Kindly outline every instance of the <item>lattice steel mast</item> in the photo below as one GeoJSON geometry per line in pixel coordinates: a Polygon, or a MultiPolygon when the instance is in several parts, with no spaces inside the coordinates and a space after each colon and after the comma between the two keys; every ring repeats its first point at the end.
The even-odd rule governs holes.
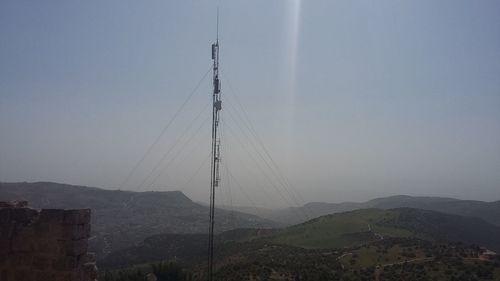
{"type": "Polygon", "coordinates": [[[211,175],[210,198],[210,208],[208,254],[208,280],[213,281],[214,250],[214,236],[215,214],[215,199],[216,187],[218,186],[220,179],[219,167],[220,161],[220,139],[218,135],[219,116],[222,106],[220,90],[219,71],[219,53],[218,30],[218,11],[217,13],[217,33],[216,42],[212,46],[213,74],[213,102],[212,135],[211,158],[211,175]]]}

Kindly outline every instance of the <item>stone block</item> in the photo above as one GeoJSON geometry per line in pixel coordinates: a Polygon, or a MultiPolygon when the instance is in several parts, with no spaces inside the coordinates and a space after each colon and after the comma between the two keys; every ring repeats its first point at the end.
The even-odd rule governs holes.
{"type": "Polygon", "coordinates": [[[52,260],[50,257],[43,255],[37,255],[33,257],[32,264],[33,268],[37,270],[45,270],[51,266],[52,264],[52,260]]]}
{"type": "Polygon", "coordinates": [[[65,214],[65,211],[61,209],[42,209],[40,212],[40,217],[39,221],[41,222],[54,223],[58,224],[63,223],[65,214]]]}
{"type": "Polygon", "coordinates": [[[90,223],[91,217],[91,213],[90,209],[81,209],[77,210],[65,210],[64,213],[64,223],[67,224],[86,224],[90,223]]]}
{"type": "Polygon", "coordinates": [[[60,236],[59,234],[60,239],[67,240],[79,240],[90,237],[90,228],[86,226],[89,224],[66,224],[59,230],[61,231],[60,236]]]}
{"type": "Polygon", "coordinates": [[[9,275],[8,269],[4,268],[0,271],[0,280],[5,281],[9,281],[8,277],[9,275]]]}
{"type": "Polygon", "coordinates": [[[11,209],[11,219],[17,222],[21,223],[26,224],[30,223],[38,217],[38,211],[33,209],[27,208],[13,208],[15,209],[11,209]]]}
{"type": "Polygon", "coordinates": [[[11,218],[12,209],[6,208],[0,208],[0,224],[5,224],[10,222],[11,218]]]}
{"type": "Polygon", "coordinates": [[[76,269],[78,265],[76,257],[67,256],[65,257],[61,257],[53,260],[52,267],[54,270],[59,271],[70,271],[76,269]]]}
{"type": "Polygon", "coordinates": [[[46,222],[42,222],[37,225],[36,230],[37,235],[43,239],[66,240],[78,240],[90,237],[90,233],[86,225],[70,224],[50,224],[46,222]]]}
{"type": "Polygon", "coordinates": [[[45,222],[38,222],[34,227],[34,229],[35,235],[41,239],[44,239],[51,238],[55,235],[52,233],[51,232],[52,224],[45,222]]]}
{"type": "Polygon", "coordinates": [[[86,238],[90,238],[91,236],[91,224],[89,223],[87,224],[82,225],[84,226],[84,233],[87,235],[86,238]]]}
{"type": "Polygon", "coordinates": [[[52,271],[44,270],[42,271],[38,271],[34,272],[35,278],[36,281],[51,281],[56,279],[57,277],[57,273],[52,271]]]}
{"type": "Polygon", "coordinates": [[[31,227],[25,226],[18,226],[12,239],[12,250],[15,252],[27,252],[34,251],[35,245],[34,245],[38,238],[35,234],[35,230],[31,227]]]}
{"type": "Polygon", "coordinates": [[[80,273],[78,272],[59,272],[56,277],[53,281],[79,281],[81,280],[88,281],[81,278],[80,277],[80,273]]]}
{"type": "Polygon", "coordinates": [[[35,228],[31,226],[25,225],[17,225],[15,229],[15,237],[13,238],[26,239],[37,239],[38,237],[35,233],[35,228]]]}
{"type": "Polygon", "coordinates": [[[11,257],[11,264],[16,266],[17,267],[29,267],[32,265],[33,261],[33,257],[31,254],[17,253],[13,253],[11,257]]]}
{"type": "Polygon", "coordinates": [[[59,255],[60,251],[60,244],[57,240],[51,239],[42,239],[35,241],[35,251],[42,254],[51,255],[59,255]]]}
{"type": "Polygon", "coordinates": [[[0,252],[0,267],[4,265],[8,265],[11,258],[11,253],[7,252],[0,252]]]}
{"type": "Polygon", "coordinates": [[[9,253],[11,250],[11,240],[5,239],[0,239],[0,253],[9,253]]]}
{"type": "Polygon", "coordinates": [[[68,256],[71,256],[76,257],[86,253],[88,248],[88,240],[86,239],[80,239],[82,240],[65,241],[64,244],[64,254],[68,256]]]}
{"type": "Polygon", "coordinates": [[[15,224],[11,223],[3,223],[1,224],[0,225],[0,240],[7,240],[11,239],[14,233],[15,228],[15,224]]]}
{"type": "Polygon", "coordinates": [[[64,233],[63,233],[66,226],[70,226],[69,225],[61,224],[50,224],[42,223],[44,224],[40,224],[40,231],[47,231],[46,235],[44,235],[50,239],[60,240],[64,240],[64,233]]]}
{"type": "Polygon", "coordinates": [[[61,240],[73,240],[71,239],[72,233],[72,229],[75,225],[65,224],[57,224],[55,225],[50,225],[50,229],[49,231],[51,235],[54,239],[61,240]]]}
{"type": "Polygon", "coordinates": [[[14,274],[15,278],[14,280],[17,281],[36,281],[35,278],[35,277],[30,270],[26,269],[17,269],[14,274]]]}
{"type": "Polygon", "coordinates": [[[35,241],[32,239],[22,239],[18,237],[15,237],[12,241],[11,248],[13,252],[31,252],[35,251],[35,241]]]}

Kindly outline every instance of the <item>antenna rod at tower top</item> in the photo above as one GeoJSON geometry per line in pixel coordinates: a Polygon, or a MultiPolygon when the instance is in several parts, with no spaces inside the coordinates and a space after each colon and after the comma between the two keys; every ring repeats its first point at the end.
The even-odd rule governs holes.
{"type": "Polygon", "coordinates": [[[216,42],[218,43],[219,26],[219,7],[217,7],[217,20],[216,35],[216,42]]]}

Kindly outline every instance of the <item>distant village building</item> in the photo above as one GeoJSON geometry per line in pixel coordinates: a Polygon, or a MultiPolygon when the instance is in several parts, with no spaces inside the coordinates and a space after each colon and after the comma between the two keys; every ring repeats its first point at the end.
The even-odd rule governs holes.
{"type": "Polygon", "coordinates": [[[487,260],[492,260],[496,258],[497,257],[497,253],[488,249],[484,248],[481,248],[481,253],[479,257],[482,259],[487,260]]]}

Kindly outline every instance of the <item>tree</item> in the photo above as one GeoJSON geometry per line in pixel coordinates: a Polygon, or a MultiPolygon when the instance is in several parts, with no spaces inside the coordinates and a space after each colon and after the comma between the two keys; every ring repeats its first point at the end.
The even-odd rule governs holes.
{"type": "Polygon", "coordinates": [[[158,281],[185,281],[189,280],[188,274],[183,270],[181,266],[174,262],[160,262],[155,264],[151,264],[151,266],[153,273],[157,278],[158,281]]]}

